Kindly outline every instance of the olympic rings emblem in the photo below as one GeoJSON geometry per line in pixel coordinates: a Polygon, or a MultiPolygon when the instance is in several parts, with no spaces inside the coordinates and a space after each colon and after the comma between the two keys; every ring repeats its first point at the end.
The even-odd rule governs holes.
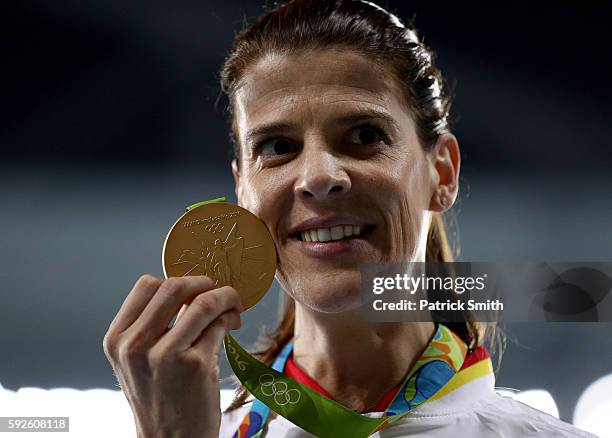
{"type": "Polygon", "coordinates": [[[297,404],[301,397],[300,391],[296,389],[288,389],[287,383],[283,381],[275,381],[275,377],[271,374],[264,374],[260,376],[259,381],[261,385],[260,389],[263,394],[269,397],[273,397],[276,404],[280,406],[284,406],[288,404],[297,404]]]}

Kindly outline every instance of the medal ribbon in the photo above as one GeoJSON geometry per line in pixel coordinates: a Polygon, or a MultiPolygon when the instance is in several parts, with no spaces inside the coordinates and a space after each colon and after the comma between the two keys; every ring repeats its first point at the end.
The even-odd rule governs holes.
{"type": "MultiPolygon", "coordinates": [[[[460,370],[466,357],[467,347],[463,341],[443,324],[437,324],[437,330],[428,346],[407,375],[400,389],[385,412],[383,418],[372,418],[359,414],[324,396],[315,390],[283,374],[284,365],[292,350],[292,343],[288,343],[276,359],[272,367],[265,365],[250,354],[228,333],[224,339],[224,346],[227,358],[236,376],[252,395],[257,399],[235,436],[239,438],[248,437],[260,437],[270,409],[305,430],[321,438],[333,438],[347,435],[347,431],[351,431],[351,436],[357,438],[365,438],[397,421],[416,407],[433,398],[460,370]]],[[[187,207],[187,211],[205,204],[215,202],[224,202],[226,198],[218,198],[208,201],[204,201],[187,207]]]]}

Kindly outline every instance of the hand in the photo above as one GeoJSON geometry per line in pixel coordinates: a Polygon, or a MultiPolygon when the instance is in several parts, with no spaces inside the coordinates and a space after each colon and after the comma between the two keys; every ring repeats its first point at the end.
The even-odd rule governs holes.
{"type": "Polygon", "coordinates": [[[213,280],[204,276],[173,277],[164,281],[150,275],[143,275],[137,281],[110,325],[103,341],[104,351],[113,368],[133,412],[138,436],[143,438],[156,437],[188,438],[218,437],[221,419],[218,357],[220,346],[226,333],[231,329],[238,329],[241,325],[240,313],[242,309],[238,292],[230,286],[215,288],[213,280]],[[173,327],[169,328],[170,320],[181,310],[173,327]]]}

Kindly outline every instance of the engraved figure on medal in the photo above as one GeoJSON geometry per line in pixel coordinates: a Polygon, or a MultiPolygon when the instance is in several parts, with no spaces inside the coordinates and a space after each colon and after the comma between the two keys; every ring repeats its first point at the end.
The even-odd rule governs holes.
{"type": "MultiPolygon", "coordinates": [[[[259,259],[250,258],[244,253],[250,249],[261,247],[263,245],[255,245],[244,248],[244,238],[237,234],[238,223],[234,222],[224,241],[217,237],[211,246],[195,232],[191,231],[192,236],[200,245],[200,250],[185,249],[176,262],[172,263],[172,265],[186,264],[189,269],[181,276],[194,275],[206,275],[211,277],[216,280],[216,286],[227,285],[241,283],[241,275],[243,259],[256,264],[263,261],[259,259]]],[[[255,269],[254,276],[261,274],[261,270],[255,269]]],[[[246,274],[250,270],[247,265],[246,274]]]]}

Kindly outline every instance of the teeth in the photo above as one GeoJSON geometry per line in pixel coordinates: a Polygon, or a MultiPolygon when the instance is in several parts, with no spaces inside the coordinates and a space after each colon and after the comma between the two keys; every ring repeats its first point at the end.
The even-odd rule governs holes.
{"type": "Polygon", "coordinates": [[[323,242],[331,240],[331,233],[329,228],[319,228],[321,229],[317,229],[318,239],[319,241],[323,242]]]}
{"type": "Polygon", "coordinates": [[[301,232],[300,236],[302,241],[313,242],[326,242],[332,240],[338,240],[355,235],[355,236],[360,235],[363,228],[362,226],[354,225],[340,225],[329,228],[320,228],[301,232]]]}
{"type": "Polygon", "coordinates": [[[331,233],[331,239],[334,240],[338,240],[343,238],[344,236],[343,230],[343,226],[335,226],[330,229],[331,233]]]}

